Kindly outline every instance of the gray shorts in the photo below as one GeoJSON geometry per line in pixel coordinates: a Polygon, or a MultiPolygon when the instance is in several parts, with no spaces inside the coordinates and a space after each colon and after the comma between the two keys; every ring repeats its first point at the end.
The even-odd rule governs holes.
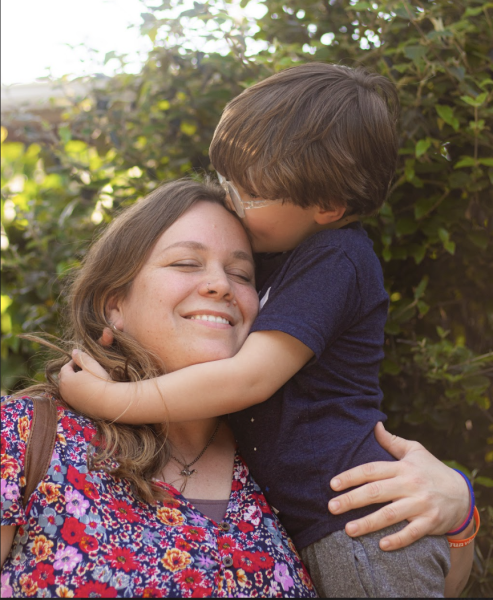
{"type": "Polygon", "coordinates": [[[328,598],[428,598],[444,596],[444,581],[450,567],[450,553],[446,538],[442,536],[427,536],[407,547],[396,551],[385,552],[379,549],[379,540],[386,535],[394,533],[405,527],[406,521],[377,532],[356,538],[351,538],[343,531],[338,531],[301,550],[301,556],[311,576],[319,595],[328,598]]]}

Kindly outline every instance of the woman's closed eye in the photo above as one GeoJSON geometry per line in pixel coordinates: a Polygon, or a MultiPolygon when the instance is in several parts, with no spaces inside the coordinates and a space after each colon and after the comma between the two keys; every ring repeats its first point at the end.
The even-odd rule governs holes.
{"type": "Polygon", "coordinates": [[[194,261],[181,261],[179,262],[175,262],[169,265],[171,267],[192,268],[198,268],[202,265],[194,261]]]}
{"type": "Polygon", "coordinates": [[[229,271],[228,274],[229,277],[237,279],[245,283],[251,283],[253,280],[253,276],[243,271],[238,271],[234,270],[236,271],[229,271]]]}

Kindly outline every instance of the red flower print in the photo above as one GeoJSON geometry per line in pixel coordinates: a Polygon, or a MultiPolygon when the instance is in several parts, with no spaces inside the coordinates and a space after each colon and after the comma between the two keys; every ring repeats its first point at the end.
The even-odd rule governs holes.
{"type": "Polygon", "coordinates": [[[61,534],[64,540],[70,544],[74,544],[78,543],[81,539],[85,531],[85,525],[72,516],[66,519],[64,524],[61,530],[61,534]]]}
{"type": "Polygon", "coordinates": [[[121,521],[136,522],[140,522],[140,519],[133,509],[129,503],[119,500],[114,499],[109,505],[109,508],[115,512],[117,516],[121,521]]]}
{"type": "Polygon", "coordinates": [[[98,541],[94,536],[88,535],[83,535],[79,543],[79,546],[82,551],[88,553],[96,550],[100,547],[98,541]]]}
{"type": "Polygon", "coordinates": [[[6,438],[5,440],[2,436],[0,443],[0,451],[2,455],[6,453],[6,438]]]}
{"type": "Polygon", "coordinates": [[[89,582],[77,588],[74,597],[77,598],[83,598],[100,597],[113,598],[117,597],[117,590],[112,587],[108,587],[106,583],[96,582],[89,582]]]}
{"type": "Polygon", "coordinates": [[[89,427],[85,426],[83,430],[83,435],[86,442],[90,442],[94,436],[96,432],[94,428],[89,427]]]}
{"type": "Polygon", "coordinates": [[[240,521],[240,522],[238,525],[238,529],[240,529],[240,531],[244,533],[248,533],[254,530],[254,526],[250,523],[244,521],[240,521]]]}
{"type": "Polygon", "coordinates": [[[238,491],[242,489],[243,488],[243,484],[240,481],[234,480],[231,487],[232,491],[238,491]]]}
{"type": "Polygon", "coordinates": [[[128,548],[117,548],[119,547],[113,549],[111,553],[108,556],[112,567],[117,569],[121,569],[128,573],[130,571],[135,569],[139,565],[135,559],[135,553],[131,552],[128,548]]]}
{"type": "Polygon", "coordinates": [[[36,570],[32,574],[33,579],[37,584],[40,589],[44,589],[55,582],[54,568],[53,565],[44,563],[38,563],[36,570]]]}
{"type": "Polygon", "coordinates": [[[254,572],[263,569],[270,569],[274,564],[274,560],[267,552],[261,552],[235,551],[233,555],[233,563],[235,568],[242,569],[246,572],[254,572]]]}
{"type": "Polygon", "coordinates": [[[253,559],[255,563],[259,569],[267,569],[271,568],[274,564],[274,559],[266,552],[252,552],[253,559]]]}
{"type": "Polygon", "coordinates": [[[99,497],[99,493],[97,489],[93,483],[91,482],[86,481],[83,490],[83,495],[91,499],[98,499],[99,497]]]}
{"type": "Polygon", "coordinates": [[[78,424],[76,420],[68,416],[64,416],[61,420],[62,426],[66,437],[74,437],[78,432],[82,430],[82,427],[78,424]]]}
{"type": "Polygon", "coordinates": [[[71,465],[68,466],[67,477],[68,480],[75,488],[80,490],[83,489],[86,482],[86,475],[80,472],[75,468],[71,465]]]}
{"type": "Polygon", "coordinates": [[[188,568],[175,575],[175,579],[185,590],[190,591],[192,590],[201,584],[203,580],[203,576],[201,572],[196,569],[188,568]]]}
{"type": "Polygon", "coordinates": [[[254,499],[260,507],[263,513],[270,514],[272,513],[271,509],[266,500],[263,494],[258,494],[256,493],[252,495],[254,499]]]}
{"type": "Polygon", "coordinates": [[[254,559],[254,553],[246,551],[235,551],[233,555],[233,564],[236,569],[242,569],[246,572],[253,572],[259,569],[254,559]]]}
{"type": "Polygon", "coordinates": [[[193,592],[191,596],[193,598],[207,598],[211,597],[212,593],[212,587],[197,587],[193,592]]]}
{"type": "Polygon", "coordinates": [[[182,538],[177,538],[174,543],[175,547],[179,549],[179,550],[186,551],[190,550],[191,546],[189,542],[182,538]]]}
{"type": "Polygon", "coordinates": [[[206,532],[205,528],[192,526],[183,526],[182,530],[187,540],[199,542],[205,539],[206,532]]]}
{"type": "Polygon", "coordinates": [[[236,544],[234,539],[230,536],[223,536],[218,539],[218,547],[220,552],[224,552],[228,553],[236,547],[236,544]]]}

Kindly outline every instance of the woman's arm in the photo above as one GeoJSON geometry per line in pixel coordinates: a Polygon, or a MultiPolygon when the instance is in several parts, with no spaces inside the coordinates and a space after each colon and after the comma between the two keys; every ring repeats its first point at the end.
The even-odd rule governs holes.
{"type": "Polygon", "coordinates": [[[1,565],[2,569],[6,558],[10,552],[15,535],[16,528],[15,524],[10,526],[1,526],[1,565]]]}
{"type": "MultiPolygon", "coordinates": [[[[470,575],[472,567],[474,555],[474,541],[467,546],[462,548],[450,548],[451,567],[445,581],[445,597],[458,597],[464,589],[466,585],[470,575]]],[[[448,539],[466,539],[473,534],[474,525],[472,522],[466,530],[454,536],[448,539]]]]}
{"type": "Polygon", "coordinates": [[[158,423],[167,420],[175,422],[214,417],[243,409],[266,400],[285,383],[311,359],[313,352],[304,344],[290,335],[277,331],[263,331],[250,334],[242,348],[234,357],[216,361],[193,365],[154,379],[133,383],[117,383],[110,380],[107,372],[95,361],[84,353],[74,353],[74,361],[83,370],[76,372],[71,363],[64,366],[60,374],[60,391],[65,401],[75,408],[91,416],[133,424],[158,423]]]}

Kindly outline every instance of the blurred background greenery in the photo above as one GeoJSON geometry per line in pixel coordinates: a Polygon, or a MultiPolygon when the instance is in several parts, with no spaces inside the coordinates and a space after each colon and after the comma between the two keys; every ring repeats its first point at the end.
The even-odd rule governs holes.
{"type": "MultiPolygon", "coordinates": [[[[40,350],[16,335],[40,330],[57,335],[64,306],[63,275],[80,262],[90,241],[120,208],[133,203],[163,181],[186,175],[198,176],[211,171],[207,148],[225,103],[253,83],[281,69],[309,61],[334,62],[351,66],[363,65],[394,80],[402,102],[400,161],[390,198],[378,216],[367,220],[366,224],[381,260],[391,301],[381,379],[391,431],[422,442],[441,459],[464,470],[474,482],[483,525],[479,535],[473,573],[464,595],[471,597],[493,596],[493,498],[493,417],[491,412],[493,363],[492,116],[493,3],[482,0],[444,0],[357,2],[353,0],[306,0],[301,4],[292,0],[241,1],[213,0],[188,3],[170,0],[158,5],[143,5],[141,31],[152,47],[139,73],[125,73],[125,56],[109,51],[105,61],[119,59],[122,72],[110,77],[79,80],[76,94],[43,110],[12,108],[2,114],[2,232],[1,351],[3,391],[20,388],[27,376],[35,376],[44,358],[40,350]]],[[[63,90],[70,84],[67,77],[54,82],[63,90]]]]}

